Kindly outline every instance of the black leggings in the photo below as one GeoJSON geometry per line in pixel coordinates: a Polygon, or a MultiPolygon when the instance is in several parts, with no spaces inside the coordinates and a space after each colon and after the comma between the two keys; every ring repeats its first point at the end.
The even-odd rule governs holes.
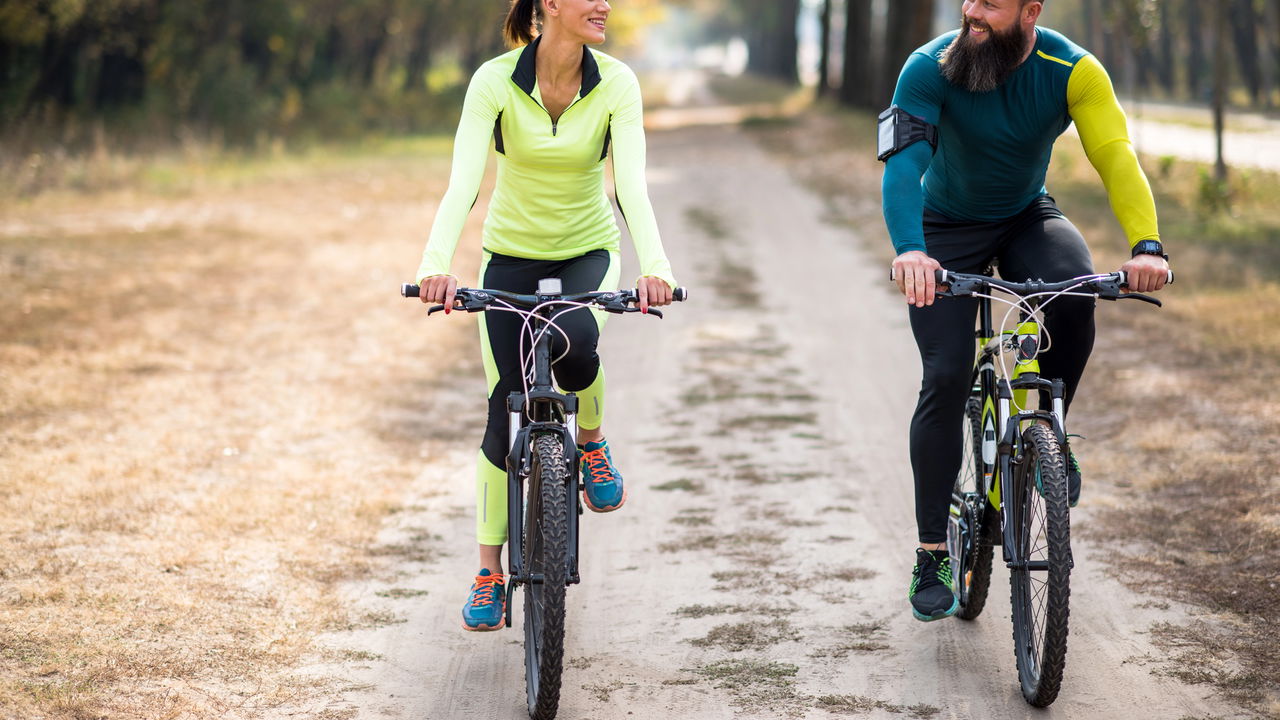
{"type": "MultiPolygon", "coordinates": [[[[487,425],[482,445],[484,457],[497,468],[504,468],[509,442],[507,400],[509,393],[523,389],[518,343],[524,318],[512,312],[488,311],[483,317],[489,355],[485,358],[491,385],[487,425]]],[[[486,252],[486,262],[481,279],[482,287],[524,294],[535,293],[540,278],[561,278],[563,292],[567,294],[600,290],[610,276],[615,285],[617,273],[614,254],[606,250],[596,250],[574,258],[558,261],[531,260],[486,252]]],[[[600,325],[594,312],[584,308],[567,312],[556,319],[556,323],[569,336],[570,352],[553,365],[554,381],[563,391],[580,392],[595,384],[601,371],[597,348],[600,325]]],[[[552,359],[559,357],[565,350],[565,339],[560,333],[552,331],[552,359]]],[[[580,422],[600,414],[600,407],[583,407],[580,413],[580,422]]],[[[590,402],[599,405],[599,398],[580,398],[580,402],[590,402]]],[[[525,352],[531,350],[526,339],[525,352]]]]}
{"type": "MultiPolygon", "coordinates": [[[[970,298],[941,298],[925,308],[909,307],[910,323],[921,355],[923,378],[917,407],[911,423],[910,452],[915,484],[917,525],[920,543],[945,543],[949,501],[962,456],[962,421],[964,405],[971,386],[977,300],[970,298]]],[[[1001,278],[1016,282],[1037,279],[1054,282],[1094,272],[1091,256],[1082,235],[1058,209],[1052,198],[1043,195],[1014,217],[998,222],[956,221],[926,210],[923,223],[928,254],[949,271],[979,274],[995,261],[1001,278]]],[[[1043,377],[1064,379],[1068,408],[1085,369],[1094,341],[1094,302],[1091,298],[1059,297],[1044,310],[1044,328],[1052,335],[1052,346],[1039,357],[1043,377]]]]}

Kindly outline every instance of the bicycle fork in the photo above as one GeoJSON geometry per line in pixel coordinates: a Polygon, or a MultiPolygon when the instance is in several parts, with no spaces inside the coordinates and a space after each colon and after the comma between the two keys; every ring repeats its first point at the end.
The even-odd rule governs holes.
{"type": "Polygon", "coordinates": [[[1025,519],[1015,517],[1015,513],[1020,512],[1020,506],[1014,485],[1014,464],[1026,461],[1021,440],[1022,429],[1030,422],[1044,422],[1050,425],[1060,445],[1065,447],[1066,439],[1064,421],[1064,382],[1059,379],[1050,380],[1040,377],[1037,372],[1025,372],[1015,375],[1014,380],[1001,379],[998,389],[997,409],[1002,438],[998,447],[1003,545],[1003,558],[1008,568],[1048,571],[1047,561],[1034,562],[1019,556],[1014,534],[1025,519]],[[1051,398],[1051,410],[1024,410],[1013,413],[1015,393],[1022,393],[1024,397],[1030,390],[1048,390],[1051,398]]]}

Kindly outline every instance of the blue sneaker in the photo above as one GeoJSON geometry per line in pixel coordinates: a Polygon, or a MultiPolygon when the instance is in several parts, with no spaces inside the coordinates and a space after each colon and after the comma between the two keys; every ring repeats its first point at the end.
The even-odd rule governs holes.
{"type": "Polygon", "coordinates": [[[471,631],[489,631],[501,629],[505,626],[505,575],[492,573],[487,569],[482,569],[476,577],[467,601],[462,610],[464,629],[471,631]]]}
{"type": "Polygon", "coordinates": [[[959,608],[959,597],[954,593],[949,553],[945,550],[939,551],[930,551],[916,549],[916,559],[908,594],[914,617],[919,620],[928,622],[948,617],[956,613],[959,608]]]}
{"type": "Polygon", "coordinates": [[[583,491],[586,504],[593,512],[610,512],[622,506],[626,499],[626,492],[623,485],[623,478],[612,463],[607,441],[588,443],[580,448],[580,457],[583,491]]]}

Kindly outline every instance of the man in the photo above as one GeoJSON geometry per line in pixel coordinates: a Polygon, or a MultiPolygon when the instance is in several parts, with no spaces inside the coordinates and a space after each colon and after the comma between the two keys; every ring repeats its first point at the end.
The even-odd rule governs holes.
{"type": "MultiPolygon", "coordinates": [[[[1043,185],[1054,141],[1074,121],[1087,154],[1106,187],[1115,214],[1128,237],[1133,257],[1120,268],[1130,274],[1130,291],[1153,292],[1164,286],[1169,266],[1160,242],[1153,196],[1128,138],[1125,117],[1105,70],[1094,57],[1057,32],[1037,26],[1044,0],[965,0],[962,29],[942,35],[913,53],[903,66],[891,108],[882,115],[880,159],[887,161],[882,187],[884,216],[898,257],[893,262],[894,277],[909,306],[910,323],[922,358],[923,381],[910,432],[910,451],[915,483],[919,546],[908,594],[915,618],[928,621],[949,617],[958,610],[945,543],[950,494],[961,460],[961,420],[970,385],[976,301],[952,298],[935,304],[935,269],[978,274],[995,262],[1004,279],[1058,281],[1093,272],[1091,255],[1080,233],[1058,209],[1043,185]]],[[[1068,406],[1082,375],[1094,341],[1093,300],[1063,297],[1048,307],[1043,321],[1054,341],[1040,359],[1043,376],[1064,379],[1068,406]]],[[[1081,474],[1073,454],[1069,479],[1071,502],[1078,500],[1081,474]]]]}

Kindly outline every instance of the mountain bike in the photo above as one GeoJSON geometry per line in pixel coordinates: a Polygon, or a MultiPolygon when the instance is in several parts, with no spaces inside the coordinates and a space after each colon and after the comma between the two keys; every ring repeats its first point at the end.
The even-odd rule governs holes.
{"type": "Polygon", "coordinates": [[[978,299],[977,354],[963,420],[964,460],[955,482],[950,509],[947,546],[956,572],[953,577],[960,604],[956,617],[972,621],[982,612],[988,595],[995,545],[999,543],[1010,574],[1014,648],[1022,695],[1031,706],[1046,707],[1057,698],[1065,666],[1071,571],[1074,565],[1071,549],[1068,492],[1069,441],[1064,422],[1064,384],[1060,379],[1042,378],[1037,357],[1053,340],[1041,327],[1040,310],[1061,296],[1078,296],[1109,300],[1138,300],[1161,306],[1159,299],[1127,291],[1125,272],[1085,276],[1061,282],[1010,282],[987,276],[938,271],[939,297],[971,296],[978,299]],[[993,325],[993,301],[1010,306],[998,326],[993,325]],[[1031,407],[1031,392],[1050,399],[1047,408],[1031,407]],[[1009,323],[1015,310],[1019,321],[1009,323]],[[993,295],[997,290],[1013,299],[993,295]]]}
{"type": "MultiPolygon", "coordinates": [[[[582,513],[576,419],[578,398],[572,393],[560,393],[553,384],[552,332],[564,333],[554,322],[560,315],[582,308],[596,308],[616,314],[640,312],[635,289],[563,295],[559,278],[541,279],[536,294],[526,295],[496,290],[457,288],[454,308],[468,312],[498,311],[513,312],[524,316],[518,352],[522,362],[523,392],[511,392],[507,402],[510,426],[509,452],[506,460],[508,480],[508,601],[506,607],[506,626],[512,626],[513,590],[524,586],[523,616],[527,703],[531,719],[552,720],[557,714],[563,669],[566,586],[579,583],[579,517],[582,513]]],[[[419,297],[419,286],[404,283],[401,292],[404,297],[419,297]]],[[[673,299],[685,301],[688,291],[676,287],[673,299]]],[[[649,307],[648,314],[662,319],[662,311],[649,307]]],[[[443,304],[430,307],[428,315],[445,309],[443,304]]]]}

